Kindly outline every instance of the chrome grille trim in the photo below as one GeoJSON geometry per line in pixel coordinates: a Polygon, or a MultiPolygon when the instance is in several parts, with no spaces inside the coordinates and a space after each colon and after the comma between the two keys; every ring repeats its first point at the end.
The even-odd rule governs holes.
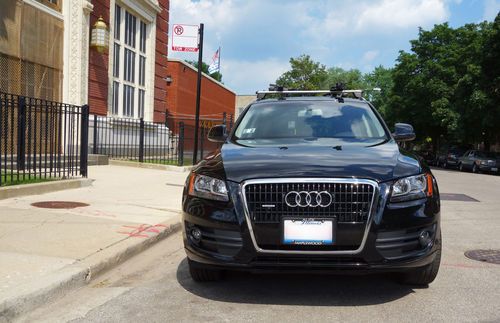
{"type": "Polygon", "coordinates": [[[245,196],[247,200],[247,207],[253,224],[274,223],[280,223],[283,216],[302,218],[336,218],[338,223],[366,223],[373,194],[374,188],[371,184],[361,183],[354,184],[342,183],[326,183],[322,182],[306,183],[266,183],[262,184],[250,183],[245,185],[245,196]],[[321,192],[325,198],[328,195],[330,199],[326,205],[290,205],[287,196],[293,192],[300,197],[311,196],[307,194],[312,194],[316,199],[321,192]]]}
{"type": "Polygon", "coordinates": [[[273,178],[269,179],[257,179],[247,180],[241,183],[241,188],[240,192],[244,207],[245,217],[253,245],[257,252],[261,253],[282,254],[326,254],[349,255],[360,253],[364,248],[372,222],[376,199],[379,195],[379,187],[378,183],[372,180],[364,179],[325,178],[273,178]],[[358,249],[352,250],[315,251],[299,250],[275,250],[263,249],[258,246],[253,229],[246,197],[246,186],[253,184],[276,184],[279,183],[325,183],[348,184],[368,184],[372,186],[373,192],[362,241],[358,249]]]}

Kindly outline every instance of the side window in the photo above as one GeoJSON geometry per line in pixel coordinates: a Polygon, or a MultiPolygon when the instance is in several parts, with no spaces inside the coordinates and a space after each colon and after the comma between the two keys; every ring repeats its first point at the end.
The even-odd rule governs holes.
{"type": "Polygon", "coordinates": [[[474,151],[470,151],[469,156],[470,157],[474,157],[475,153],[474,151]]]}

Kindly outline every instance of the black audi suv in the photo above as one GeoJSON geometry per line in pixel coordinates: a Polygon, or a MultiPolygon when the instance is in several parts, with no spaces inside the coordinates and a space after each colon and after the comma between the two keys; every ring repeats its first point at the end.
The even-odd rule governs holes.
{"type": "Polygon", "coordinates": [[[203,159],[193,168],[186,181],[183,197],[183,236],[191,277],[197,281],[217,280],[225,270],[363,273],[392,272],[403,282],[416,285],[427,285],[435,279],[439,268],[441,255],[440,202],[437,183],[429,168],[414,155],[400,148],[396,142],[415,139],[411,125],[399,123],[392,134],[375,108],[356,91],[333,91],[269,91],[245,109],[229,134],[223,125],[213,127],[208,134],[210,140],[222,143],[220,148],[203,159]]]}

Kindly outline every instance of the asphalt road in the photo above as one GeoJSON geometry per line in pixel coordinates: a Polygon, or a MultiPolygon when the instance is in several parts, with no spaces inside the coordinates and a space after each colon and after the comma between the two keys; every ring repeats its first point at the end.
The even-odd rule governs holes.
{"type": "Polygon", "coordinates": [[[488,264],[471,260],[464,256],[464,251],[472,249],[500,249],[500,176],[482,175],[435,170],[441,193],[452,193],[442,200],[442,225],[444,246],[442,265],[436,281],[427,288],[417,289],[395,283],[389,275],[355,276],[308,275],[257,275],[238,273],[228,274],[225,280],[220,282],[199,284],[190,280],[180,234],[174,235],[102,276],[95,278],[89,285],[31,313],[24,321],[68,322],[191,322],[195,321],[214,322],[272,321],[277,322],[375,321],[394,322],[412,321],[425,322],[500,322],[500,265],[488,264]],[[465,194],[476,201],[456,201],[448,199],[464,198],[454,194],[465,194]]]}

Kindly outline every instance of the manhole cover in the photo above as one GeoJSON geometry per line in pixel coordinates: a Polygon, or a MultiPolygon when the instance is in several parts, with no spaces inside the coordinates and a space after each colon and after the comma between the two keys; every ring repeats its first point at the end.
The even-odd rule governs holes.
{"type": "Polygon", "coordinates": [[[468,258],[479,261],[484,262],[496,264],[500,264],[500,250],[471,250],[465,252],[465,256],[468,258]]]}
{"type": "Polygon", "coordinates": [[[40,208],[61,209],[71,209],[79,207],[85,207],[90,205],[85,203],[80,202],[66,201],[44,201],[42,202],[36,202],[31,204],[32,206],[40,208]]]}
{"type": "Polygon", "coordinates": [[[473,198],[469,196],[464,194],[452,193],[440,193],[440,199],[443,200],[455,201],[470,202],[479,202],[478,200],[473,198]]]}

